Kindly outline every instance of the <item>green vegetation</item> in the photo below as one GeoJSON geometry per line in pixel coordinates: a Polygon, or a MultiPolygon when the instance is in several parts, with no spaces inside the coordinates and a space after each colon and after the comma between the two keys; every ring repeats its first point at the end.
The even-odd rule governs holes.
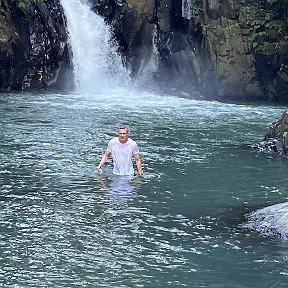
{"type": "Polygon", "coordinates": [[[38,3],[42,1],[43,0],[18,0],[17,3],[17,7],[21,9],[23,12],[27,11],[27,5],[35,3],[38,3]]]}
{"type": "Polygon", "coordinates": [[[287,37],[288,33],[288,18],[286,17],[287,13],[288,5],[288,0],[263,0],[256,4],[250,4],[249,7],[251,14],[248,18],[247,25],[251,32],[250,37],[252,44],[253,48],[255,48],[269,38],[272,34],[279,40],[287,37]]]}
{"type": "Polygon", "coordinates": [[[34,3],[38,3],[44,1],[42,0],[2,0],[2,1],[0,0],[0,4],[4,3],[3,7],[7,10],[9,10],[9,6],[10,8],[11,4],[13,4],[17,6],[19,8],[24,12],[28,11],[27,10],[27,6],[34,3]]]}
{"type": "Polygon", "coordinates": [[[5,8],[8,9],[8,0],[1,0],[3,1],[0,0],[0,4],[1,4],[0,6],[2,6],[2,3],[3,3],[5,8]]]}
{"type": "Polygon", "coordinates": [[[194,0],[192,10],[192,14],[195,16],[199,16],[203,11],[203,1],[201,0],[194,0]]]}
{"type": "Polygon", "coordinates": [[[268,8],[272,9],[280,16],[284,19],[285,18],[288,16],[288,0],[266,0],[263,2],[267,2],[265,3],[268,7],[268,8]]]}

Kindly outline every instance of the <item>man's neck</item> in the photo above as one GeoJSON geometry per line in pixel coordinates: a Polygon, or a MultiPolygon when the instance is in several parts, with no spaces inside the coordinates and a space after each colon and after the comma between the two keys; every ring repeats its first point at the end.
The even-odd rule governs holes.
{"type": "Polygon", "coordinates": [[[118,141],[122,144],[123,144],[127,143],[128,139],[122,140],[119,138],[118,137],[118,141]]]}

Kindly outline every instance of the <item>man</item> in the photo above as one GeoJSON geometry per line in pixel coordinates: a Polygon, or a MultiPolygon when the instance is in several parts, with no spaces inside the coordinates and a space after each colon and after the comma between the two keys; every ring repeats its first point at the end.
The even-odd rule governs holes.
{"type": "Polygon", "coordinates": [[[112,153],[113,162],[114,166],[113,170],[113,174],[120,175],[134,175],[134,170],[133,166],[132,157],[134,156],[138,172],[139,175],[143,175],[142,163],[138,146],[136,142],[129,137],[128,128],[126,127],[120,127],[118,130],[118,137],[113,138],[109,141],[107,149],[102,158],[99,164],[96,168],[102,174],[102,167],[110,156],[112,153]]]}

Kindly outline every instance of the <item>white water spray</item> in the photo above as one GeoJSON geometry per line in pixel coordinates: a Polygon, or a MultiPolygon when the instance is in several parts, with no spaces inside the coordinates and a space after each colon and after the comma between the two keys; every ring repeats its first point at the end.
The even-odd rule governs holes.
{"type": "Polygon", "coordinates": [[[191,19],[193,15],[193,4],[194,0],[182,0],[182,17],[187,19],[191,19]]]}
{"type": "Polygon", "coordinates": [[[93,12],[88,4],[85,0],[61,0],[67,20],[67,26],[69,35],[69,39],[73,54],[74,77],[75,77],[76,88],[82,92],[93,92],[103,88],[107,88],[113,86],[122,86],[128,83],[129,75],[128,71],[124,68],[121,57],[117,52],[116,44],[113,40],[109,26],[105,23],[103,18],[93,12]]]}

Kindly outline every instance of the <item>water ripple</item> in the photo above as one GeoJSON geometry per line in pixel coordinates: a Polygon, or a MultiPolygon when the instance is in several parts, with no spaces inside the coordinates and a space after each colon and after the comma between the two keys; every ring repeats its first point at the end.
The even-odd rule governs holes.
{"type": "Polygon", "coordinates": [[[285,287],[287,280],[287,258],[286,247],[239,228],[244,213],[256,206],[287,199],[287,180],[282,177],[285,163],[278,159],[268,159],[252,152],[243,150],[241,143],[261,138],[269,125],[279,114],[280,108],[229,104],[181,99],[173,97],[141,93],[112,91],[102,95],[50,95],[10,94],[1,98],[0,180],[0,285],[4,287],[150,287],[268,287],[277,283],[277,287],[285,287]],[[131,127],[131,135],[140,145],[145,173],[143,177],[119,180],[111,175],[111,161],[106,164],[104,175],[97,175],[95,167],[119,123],[128,123],[131,127]]]}

